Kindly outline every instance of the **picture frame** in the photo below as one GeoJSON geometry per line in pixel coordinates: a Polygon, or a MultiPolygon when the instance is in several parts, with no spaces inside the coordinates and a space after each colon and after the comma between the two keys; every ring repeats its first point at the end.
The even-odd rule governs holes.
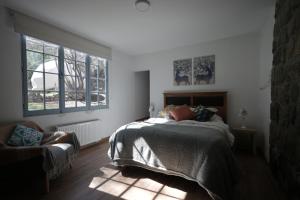
{"type": "Polygon", "coordinates": [[[173,72],[174,76],[173,83],[175,86],[186,85],[191,85],[192,83],[192,58],[188,58],[188,59],[175,60],[173,63],[173,72]]]}
{"type": "Polygon", "coordinates": [[[194,85],[213,84],[215,83],[215,55],[211,55],[207,56],[195,57],[193,60],[193,83],[194,85]]]}

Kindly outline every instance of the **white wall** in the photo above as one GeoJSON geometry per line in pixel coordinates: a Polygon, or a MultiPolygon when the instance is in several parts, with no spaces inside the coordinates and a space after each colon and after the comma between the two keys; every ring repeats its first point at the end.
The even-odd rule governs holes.
{"type": "Polygon", "coordinates": [[[136,70],[150,70],[150,101],[156,103],[157,111],[163,108],[163,92],[167,90],[223,90],[228,91],[228,121],[231,126],[240,126],[240,120],[237,115],[241,107],[245,107],[249,112],[247,123],[249,127],[257,128],[259,123],[258,104],[258,70],[258,34],[254,34],[249,34],[217,41],[190,46],[182,47],[174,49],[135,57],[135,62],[136,70]],[[216,83],[211,85],[187,86],[173,86],[173,61],[178,59],[189,58],[200,56],[210,55],[215,53],[216,57],[216,83]]]}
{"type": "Polygon", "coordinates": [[[0,6],[0,62],[0,89],[1,93],[0,104],[0,122],[2,123],[26,119],[35,121],[43,127],[48,129],[55,125],[80,121],[85,121],[91,119],[100,119],[99,128],[99,133],[103,137],[109,135],[118,127],[137,118],[138,111],[135,108],[134,90],[134,72],[131,70],[132,66],[132,57],[128,56],[121,52],[114,50],[112,52],[112,60],[109,66],[109,109],[105,109],[94,111],[69,113],[65,114],[49,115],[23,118],[22,102],[21,61],[20,39],[19,34],[14,33],[9,20],[11,19],[5,15],[5,10],[0,6]]]}
{"type": "Polygon", "coordinates": [[[273,58],[272,51],[273,33],[275,8],[273,6],[269,11],[269,15],[260,33],[260,40],[259,63],[259,86],[260,84],[259,99],[260,121],[260,128],[262,132],[262,136],[261,140],[264,147],[263,151],[264,151],[265,158],[269,161],[269,134],[270,114],[271,92],[271,76],[272,62],[273,58]]]}

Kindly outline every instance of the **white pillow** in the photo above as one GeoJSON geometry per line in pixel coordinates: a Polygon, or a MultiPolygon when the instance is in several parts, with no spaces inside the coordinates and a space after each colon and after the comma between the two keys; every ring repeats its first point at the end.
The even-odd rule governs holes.
{"type": "Polygon", "coordinates": [[[215,113],[219,112],[218,111],[218,109],[214,107],[206,107],[206,109],[211,111],[215,113]]]}
{"type": "Polygon", "coordinates": [[[210,119],[210,121],[215,122],[224,122],[222,118],[223,117],[218,116],[220,115],[214,114],[210,119]]]}

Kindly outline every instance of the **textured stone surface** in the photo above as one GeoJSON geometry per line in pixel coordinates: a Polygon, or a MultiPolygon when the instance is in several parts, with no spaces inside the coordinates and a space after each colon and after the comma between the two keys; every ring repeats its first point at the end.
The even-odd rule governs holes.
{"type": "Polygon", "coordinates": [[[271,167],[280,184],[286,191],[289,196],[288,199],[295,200],[300,199],[300,0],[277,0],[276,6],[274,32],[273,51],[273,56],[272,83],[271,96],[272,100],[271,107],[270,144],[270,161],[271,167]]]}

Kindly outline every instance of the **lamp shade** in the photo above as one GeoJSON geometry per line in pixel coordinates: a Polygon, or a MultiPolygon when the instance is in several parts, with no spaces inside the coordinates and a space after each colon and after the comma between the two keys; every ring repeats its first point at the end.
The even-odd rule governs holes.
{"type": "Polygon", "coordinates": [[[155,107],[153,103],[152,102],[149,106],[149,112],[153,112],[155,109],[155,107]]]}
{"type": "Polygon", "coordinates": [[[239,112],[239,116],[242,117],[246,117],[248,114],[247,110],[245,108],[241,108],[239,112]]]}
{"type": "Polygon", "coordinates": [[[155,110],[155,106],[154,103],[150,103],[149,107],[149,111],[148,109],[150,116],[150,117],[154,117],[155,110]]]}
{"type": "Polygon", "coordinates": [[[246,127],[245,123],[246,117],[248,114],[247,110],[245,108],[241,108],[239,112],[239,118],[240,116],[242,121],[241,128],[245,129],[243,128],[247,128],[246,127]]]}

